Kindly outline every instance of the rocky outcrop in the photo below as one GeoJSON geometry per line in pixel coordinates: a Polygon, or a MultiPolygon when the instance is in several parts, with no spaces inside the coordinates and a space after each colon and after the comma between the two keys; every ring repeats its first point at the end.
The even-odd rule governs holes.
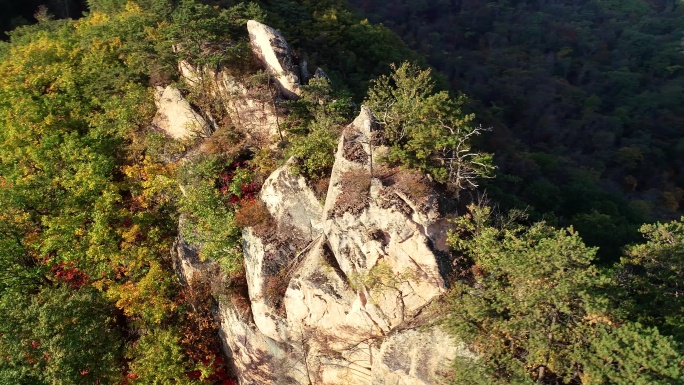
{"type": "MultiPolygon", "coordinates": [[[[266,179],[259,195],[259,222],[243,230],[244,275],[238,295],[229,294],[219,298],[220,334],[227,355],[231,357],[241,384],[321,384],[326,385],[373,384],[440,384],[444,370],[455,356],[473,357],[471,353],[437,326],[431,324],[432,304],[446,291],[444,266],[448,266],[446,236],[451,224],[437,208],[438,196],[421,176],[407,171],[379,166],[377,160],[388,152],[377,139],[379,129],[370,110],[362,108],[360,115],[344,131],[340,138],[325,201],[320,202],[302,176],[294,174],[290,162],[279,168],[266,179]]],[[[229,111],[231,119],[255,135],[275,135],[278,119],[273,98],[258,98],[254,92],[223,70],[209,71],[181,62],[179,68],[188,85],[205,89],[229,111]]],[[[284,97],[296,98],[299,91],[298,72],[286,43],[272,28],[250,20],[248,26],[254,51],[277,81],[284,97]]],[[[197,260],[198,247],[179,238],[174,246],[176,267],[183,281],[187,282],[198,275],[218,274],[211,262],[197,260]]],[[[320,68],[315,71],[314,78],[327,78],[320,68]]],[[[301,75],[304,79],[311,76],[304,65],[301,75]]]]}
{"type": "Polygon", "coordinates": [[[278,33],[275,29],[251,19],[247,24],[251,44],[254,52],[267,70],[270,75],[274,77],[282,93],[286,98],[293,99],[297,99],[301,93],[300,86],[299,72],[297,67],[294,63],[292,53],[284,37],[278,33]]]}
{"type": "Polygon", "coordinates": [[[155,102],[157,108],[157,112],[153,120],[153,126],[162,130],[170,136],[176,139],[186,139],[195,136],[207,136],[210,132],[210,126],[202,116],[194,110],[188,101],[184,98],[179,90],[172,86],[164,87],[156,87],[155,102]]]}
{"type": "Polygon", "coordinates": [[[250,301],[255,322],[263,334],[276,341],[287,341],[287,327],[281,300],[286,289],[288,279],[297,267],[297,263],[314,240],[318,239],[322,231],[320,220],[322,208],[302,177],[291,173],[287,165],[275,171],[264,183],[260,196],[271,218],[268,222],[252,228],[245,229],[243,233],[243,246],[250,301]]]}
{"type": "Polygon", "coordinates": [[[439,268],[440,250],[437,246],[448,228],[429,193],[419,199],[402,192],[402,171],[394,170],[391,177],[370,176],[371,159],[383,152],[382,146],[373,146],[373,117],[369,110],[365,109],[341,137],[325,204],[321,204],[301,176],[293,175],[289,163],[275,171],[265,182],[259,197],[268,213],[268,221],[243,230],[243,246],[251,317],[240,317],[235,308],[221,303],[222,335],[226,349],[232,357],[243,384],[438,384],[442,371],[456,354],[468,356],[468,352],[435,326],[417,327],[428,324],[428,306],[445,291],[445,284],[439,268]],[[368,188],[360,191],[357,182],[368,188]]]}
{"type": "Polygon", "coordinates": [[[261,143],[268,143],[279,135],[279,117],[274,100],[268,89],[252,88],[247,87],[224,68],[217,71],[196,67],[185,61],[180,61],[179,70],[185,81],[190,87],[209,94],[214,100],[224,108],[234,125],[256,142],[261,143]]]}
{"type": "MultiPolygon", "coordinates": [[[[309,73],[306,61],[302,61],[301,68],[295,64],[292,52],[282,35],[269,26],[250,20],[247,24],[253,53],[270,75],[268,79],[261,79],[261,82],[236,77],[230,70],[224,67],[217,69],[197,66],[187,61],[179,62],[178,69],[185,82],[193,92],[211,97],[213,103],[221,106],[229,116],[231,123],[255,143],[272,145],[285,134],[279,130],[280,118],[278,104],[282,102],[282,98],[297,99],[301,91],[300,85],[305,84],[311,78],[329,78],[321,68],[317,68],[313,76],[309,73]],[[271,83],[278,87],[278,92],[271,92],[271,83]]],[[[201,112],[213,123],[210,110],[201,112]]]]}
{"type": "MultiPolygon", "coordinates": [[[[371,151],[380,152],[382,148],[372,148],[372,136],[373,116],[367,108],[363,108],[360,114],[340,139],[324,211],[324,231],[332,252],[337,258],[341,269],[347,276],[372,283],[361,285],[359,291],[376,307],[378,315],[373,321],[387,333],[414,315],[434,298],[445,292],[445,286],[434,247],[437,239],[445,235],[447,229],[434,225],[442,220],[434,202],[423,209],[400,191],[387,188],[370,170],[372,155],[371,151]],[[367,191],[350,191],[349,186],[367,183],[367,191]],[[352,160],[345,157],[353,146],[359,146],[352,160]]],[[[395,174],[393,184],[400,178],[395,174]]]]}

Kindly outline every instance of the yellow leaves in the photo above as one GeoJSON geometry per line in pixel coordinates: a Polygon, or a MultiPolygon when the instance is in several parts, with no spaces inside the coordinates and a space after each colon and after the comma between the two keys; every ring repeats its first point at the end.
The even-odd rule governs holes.
{"type": "Polygon", "coordinates": [[[80,20],[74,23],[75,29],[87,29],[88,27],[102,25],[108,23],[110,19],[109,15],[97,11],[93,11],[89,17],[80,20]]]}
{"type": "Polygon", "coordinates": [[[177,164],[163,164],[154,162],[150,156],[146,156],[141,159],[141,161],[132,165],[124,166],[123,171],[126,176],[135,180],[139,180],[144,182],[148,182],[158,176],[162,176],[168,178],[172,178],[175,174],[177,168],[177,164]]]}
{"type": "Polygon", "coordinates": [[[130,14],[137,14],[142,13],[142,8],[136,3],[132,1],[128,1],[125,6],[125,13],[130,14]]]}
{"type": "Polygon", "coordinates": [[[172,294],[171,279],[169,273],[165,272],[158,262],[151,262],[147,272],[138,282],[128,281],[119,285],[115,285],[109,288],[107,292],[108,297],[116,301],[116,306],[122,310],[127,317],[140,318],[144,321],[153,324],[160,324],[164,318],[174,310],[176,306],[170,299],[172,294]]]}
{"type": "Polygon", "coordinates": [[[138,181],[143,190],[139,195],[135,197],[142,208],[148,209],[156,205],[169,203],[179,189],[174,178],[177,169],[177,165],[173,164],[154,163],[148,155],[141,162],[123,167],[124,174],[135,181],[138,181]]]}
{"type": "Polygon", "coordinates": [[[338,18],[337,11],[334,9],[330,9],[326,11],[320,16],[320,19],[325,20],[332,21],[336,21],[338,18]]]}
{"type": "Polygon", "coordinates": [[[123,167],[123,173],[129,178],[136,180],[147,180],[147,175],[144,171],[144,167],[140,164],[134,164],[132,165],[128,165],[123,167]]]}
{"type": "Polygon", "coordinates": [[[582,318],[583,322],[590,324],[588,325],[604,324],[609,326],[613,326],[615,324],[610,319],[603,315],[595,314],[588,314],[582,318]]]}
{"type": "Polygon", "coordinates": [[[122,232],[122,240],[121,249],[125,249],[135,244],[137,239],[142,235],[140,227],[137,223],[128,229],[122,232]]]}
{"type": "Polygon", "coordinates": [[[113,37],[105,40],[97,38],[93,39],[90,43],[90,49],[88,57],[100,57],[104,60],[103,53],[114,53],[119,51],[123,47],[123,43],[119,37],[113,37]]]}
{"type": "Polygon", "coordinates": [[[67,40],[56,39],[47,35],[42,35],[21,46],[12,46],[9,58],[0,62],[0,92],[5,91],[11,92],[14,98],[27,94],[53,93],[62,90],[73,88],[75,81],[75,67],[82,52],[79,47],[67,40]]]}

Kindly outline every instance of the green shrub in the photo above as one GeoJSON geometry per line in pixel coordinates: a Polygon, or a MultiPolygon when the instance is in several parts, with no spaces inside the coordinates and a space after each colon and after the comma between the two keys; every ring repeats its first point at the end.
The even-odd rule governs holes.
{"type": "Polygon", "coordinates": [[[338,140],[343,125],[348,122],[352,113],[352,106],[348,97],[334,94],[327,79],[311,79],[309,85],[302,87],[302,95],[300,99],[290,103],[290,115],[284,125],[290,135],[287,154],[296,158],[297,162],[293,169],[308,178],[315,179],[325,177],[332,168],[338,140]]]}
{"type": "Polygon", "coordinates": [[[216,185],[219,173],[227,162],[221,160],[215,156],[204,156],[185,164],[181,169],[180,182],[185,192],[180,203],[180,211],[185,220],[180,229],[181,235],[190,242],[201,246],[200,258],[205,259],[211,259],[217,262],[228,272],[238,268],[242,262],[241,237],[240,229],[234,224],[235,214],[233,208],[223,199],[223,195],[216,185]]]}
{"type": "Polygon", "coordinates": [[[412,168],[431,175],[435,180],[447,184],[457,191],[477,187],[477,179],[489,176],[493,168],[491,155],[472,149],[472,138],[480,133],[485,129],[473,125],[474,115],[465,113],[461,110],[467,100],[462,94],[456,99],[451,99],[447,92],[434,92],[434,83],[428,70],[422,70],[416,66],[408,63],[403,63],[399,68],[393,67],[393,73],[389,76],[382,76],[374,81],[365,102],[378,119],[390,148],[386,161],[390,163],[412,168]]]}

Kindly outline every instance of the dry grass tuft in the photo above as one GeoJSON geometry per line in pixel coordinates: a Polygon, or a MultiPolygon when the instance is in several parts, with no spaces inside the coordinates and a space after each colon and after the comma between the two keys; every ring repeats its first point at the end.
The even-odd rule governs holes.
{"type": "Polygon", "coordinates": [[[242,150],[244,146],[245,136],[240,132],[231,123],[221,124],[221,125],[211,136],[206,139],[202,145],[202,150],[209,154],[221,154],[225,155],[229,158],[235,158],[242,150]]]}
{"type": "Polygon", "coordinates": [[[229,277],[228,297],[230,302],[237,311],[238,315],[243,319],[252,319],[251,304],[249,296],[247,278],[243,268],[232,273],[229,277]]]}
{"type": "Polygon", "coordinates": [[[239,208],[235,213],[235,224],[239,227],[243,228],[256,226],[269,219],[270,215],[264,203],[258,199],[242,199],[239,204],[239,208]]]}
{"type": "Polygon", "coordinates": [[[345,133],[344,137],[343,154],[344,158],[350,161],[362,164],[366,164],[369,159],[368,153],[364,149],[359,135],[350,135],[349,133],[345,133]]]}
{"type": "Polygon", "coordinates": [[[369,172],[365,170],[350,170],[341,175],[342,193],[337,198],[334,208],[330,213],[330,217],[338,217],[343,215],[344,213],[349,212],[355,215],[361,213],[370,204],[370,192],[371,180],[369,172]]]}
{"type": "Polygon", "coordinates": [[[418,210],[424,211],[428,211],[434,203],[433,197],[436,193],[433,182],[423,175],[417,172],[395,168],[380,167],[376,173],[378,179],[380,179],[385,187],[381,192],[384,199],[381,205],[384,208],[394,207],[399,211],[409,216],[413,210],[404,198],[408,199],[418,210]]]}

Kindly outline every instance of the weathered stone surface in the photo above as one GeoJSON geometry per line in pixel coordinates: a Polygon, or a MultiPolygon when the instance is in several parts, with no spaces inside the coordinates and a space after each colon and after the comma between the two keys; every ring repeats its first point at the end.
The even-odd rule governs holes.
{"type": "Polygon", "coordinates": [[[268,91],[264,94],[265,90],[248,88],[224,69],[216,71],[194,66],[182,60],[179,64],[179,71],[189,86],[199,88],[207,92],[224,107],[234,125],[257,143],[268,144],[275,140],[279,135],[279,117],[272,97],[268,91]]]}
{"type": "Polygon", "coordinates": [[[157,107],[157,113],[153,120],[153,125],[159,128],[175,139],[184,139],[200,135],[208,135],[210,131],[210,127],[203,117],[193,109],[191,105],[185,100],[179,90],[171,85],[164,88],[157,87],[155,95],[155,103],[157,107]]]}
{"type": "Polygon", "coordinates": [[[208,269],[212,268],[212,262],[203,262],[199,260],[198,251],[198,247],[187,243],[182,237],[178,237],[175,241],[172,247],[172,260],[174,264],[174,269],[180,278],[182,282],[186,284],[191,281],[197,276],[202,276],[208,269]]]}
{"type": "Polygon", "coordinates": [[[221,302],[219,312],[221,323],[219,332],[225,351],[231,359],[241,385],[269,385],[292,384],[307,384],[306,369],[303,361],[297,359],[297,355],[292,355],[290,347],[272,340],[265,336],[251,323],[239,315],[236,309],[225,302],[221,302]]]}
{"type": "Polygon", "coordinates": [[[249,295],[254,322],[262,334],[276,341],[284,341],[286,332],[286,323],[273,301],[269,301],[274,296],[280,294],[269,289],[269,284],[274,280],[278,279],[278,275],[282,269],[282,250],[278,250],[278,245],[264,241],[250,228],[243,230],[243,246],[245,261],[245,269],[248,285],[249,295]]]}
{"type": "Polygon", "coordinates": [[[252,228],[245,229],[243,233],[243,246],[249,291],[255,323],[266,336],[278,341],[283,341],[286,337],[285,322],[282,316],[283,311],[277,308],[278,302],[268,297],[283,296],[290,274],[296,267],[296,258],[302,258],[300,254],[304,252],[310,243],[322,233],[321,219],[322,207],[303,178],[292,174],[287,164],[273,172],[265,182],[258,198],[263,201],[273,220],[272,229],[260,229],[260,234],[252,228]],[[274,293],[278,288],[282,288],[283,292],[274,293]]]}
{"type": "Polygon", "coordinates": [[[204,71],[196,66],[194,66],[185,60],[181,60],[178,65],[178,67],[180,74],[185,80],[188,85],[192,87],[200,86],[204,81],[204,71]]]}
{"type": "Polygon", "coordinates": [[[302,335],[315,334],[315,338],[321,346],[325,346],[325,350],[341,352],[355,348],[361,343],[382,336],[384,332],[372,319],[378,316],[376,308],[363,299],[359,293],[349,285],[347,278],[341,271],[321,238],[312,248],[292,279],[285,294],[284,303],[287,313],[290,336],[293,340],[302,335]]]}
{"type": "Polygon", "coordinates": [[[306,239],[311,240],[322,232],[321,218],[322,214],[322,206],[312,191],[307,185],[305,179],[299,175],[293,175],[290,168],[290,161],[288,164],[275,170],[264,183],[261,190],[260,197],[277,223],[286,223],[293,226],[308,235],[306,239]]]}
{"type": "MultiPolygon", "coordinates": [[[[439,214],[433,197],[407,193],[399,187],[403,171],[396,170],[395,183],[370,177],[371,161],[386,149],[370,145],[374,126],[372,113],[364,107],[361,113],[340,139],[325,204],[321,205],[302,177],[293,174],[287,164],[273,172],[265,182],[259,197],[268,211],[269,219],[243,231],[243,245],[247,290],[250,306],[244,306],[251,317],[244,316],[226,299],[220,302],[221,334],[226,350],[232,358],[242,384],[322,384],[327,385],[372,384],[439,384],[444,371],[455,356],[474,357],[439,328],[425,325],[427,306],[445,292],[445,284],[439,268],[439,253],[446,248],[445,239],[450,223],[439,214]],[[340,202],[359,192],[346,178],[349,172],[358,172],[366,189],[360,191],[360,204],[341,207],[340,202]]],[[[193,257],[191,252],[180,252],[183,247],[193,250],[191,246],[178,244],[179,256],[193,257]]],[[[199,266],[193,261],[182,275],[193,274],[199,266]]]]}
{"type": "Polygon", "coordinates": [[[329,78],[322,68],[318,67],[315,72],[314,74],[314,78],[319,79],[325,79],[329,81],[330,80],[329,78]]]}
{"type": "Polygon", "coordinates": [[[434,298],[445,292],[445,285],[439,269],[438,258],[432,247],[435,243],[433,239],[442,237],[445,229],[436,225],[440,219],[436,209],[422,210],[406,196],[393,192],[392,197],[411,213],[387,205],[383,190],[387,190],[377,178],[369,181],[370,188],[363,198],[366,202],[354,212],[338,213],[340,199],[348,199],[348,185],[355,182],[345,180],[345,172],[365,170],[370,180],[371,139],[372,113],[365,107],[340,139],[324,211],[324,233],[342,271],[348,276],[363,281],[373,282],[373,285],[364,285],[362,289],[366,292],[367,300],[379,308],[381,317],[373,320],[378,324],[392,329],[411,317],[434,298]],[[353,136],[367,155],[363,163],[344,158],[346,141],[353,136]]]}
{"type": "Polygon", "coordinates": [[[302,84],[308,84],[308,82],[312,76],[308,68],[308,62],[304,60],[300,62],[300,79],[302,84]]]}
{"type": "Polygon", "coordinates": [[[381,346],[373,349],[372,384],[377,385],[383,384],[430,385],[444,384],[449,383],[443,379],[448,372],[452,361],[457,356],[477,359],[463,344],[456,341],[439,327],[435,326],[428,329],[414,329],[404,330],[393,334],[384,339],[381,346]]]}
{"type": "Polygon", "coordinates": [[[292,53],[285,39],[274,29],[268,26],[253,20],[248,20],[247,27],[250,36],[250,40],[254,52],[270,74],[275,77],[276,82],[284,96],[290,99],[297,99],[301,92],[297,66],[294,64],[292,53]]]}

